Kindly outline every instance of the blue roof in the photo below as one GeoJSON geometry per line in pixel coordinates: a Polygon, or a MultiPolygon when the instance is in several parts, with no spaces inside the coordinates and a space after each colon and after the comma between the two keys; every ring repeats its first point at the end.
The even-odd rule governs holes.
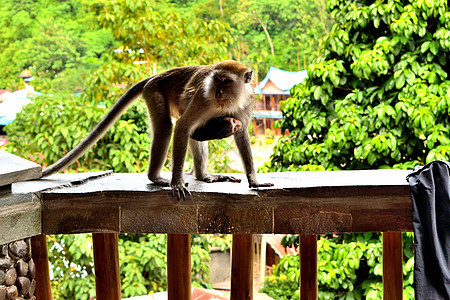
{"type": "MultiPolygon", "coordinates": [[[[0,125],[6,125],[13,122],[15,120],[16,114],[22,110],[22,107],[30,102],[32,97],[28,97],[25,88],[20,90],[16,91],[7,95],[5,100],[0,103],[0,125]]],[[[37,95],[42,95],[42,93],[34,92],[37,95]]]]}
{"type": "Polygon", "coordinates": [[[276,68],[271,66],[266,76],[258,85],[255,89],[255,94],[271,94],[290,95],[290,89],[295,85],[300,83],[308,77],[306,70],[294,72],[287,71],[276,68]],[[277,87],[283,91],[278,93],[270,92],[263,92],[263,87],[270,81],[277,87]]]}

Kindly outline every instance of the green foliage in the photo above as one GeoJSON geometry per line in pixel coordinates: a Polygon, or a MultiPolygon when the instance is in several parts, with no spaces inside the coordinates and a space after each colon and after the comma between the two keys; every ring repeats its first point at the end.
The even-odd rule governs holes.
{"type": "Polygon", "coordinates": [[[210,141],[208,145],[209,145],[209,163],[208,167],[210,172],[221,173],[229,173],[238,172],[229,167],[231,160],[226,153],[233,149],[233,142],[231,142],[231,138],[227,139],[217,140],[210,141]]]}
{"type": "Polygon", "coordinates": [[[46,0],[30,1],[2,0],[0,4],[0,47],[2,51],[0,58],[0,67],[2,71],[0,78],[0,88],[19,89],[21,84],[18,75],[25,70],[30,70],[37,79],[33,83],[37,90],[43,92],[60,92],[79,91],[83,90],[83,80],[90,71],[99,65],[99,59],[108,47],[112,47],[116,43],[109,31],[99,29],[93,14],[86,14],[86,6],[82,0],[72,0],[66,1],[46,0]],[[53,86],[52,80],[58,78],[59,83],[64,80],[65,84],[57,84],[53,86]]]}
{"type": "Polygon", "coordinates": [[[116,38],[123,44],[123,57],[130,56],[135,60],[143,61],[149,69],[154,66],[165,68],[194,64],[208,64],[225,59],[228,45],[232,42],[228,24],[213,20],[206,22],[200,19],[190,16],[182,11],[164,3],[152,0],[131,1],[125,0],[115,0],[98,2],[95,11],[102,26],[111,30],[116,38]]]}
{"type": "Polygon", "coordinates": [[[274,267],[273,274],[265,278],[264,285],[261,291],[265,293],[272,298],[282,300],[299,299],[299,282],[300,270],[299,257],[295,255],[288,254],[280,260],[280,263],[274,267]]]}
{"type": "Polygon", "coordinates": [[[263,74],[268,71],[269,66],[275,66],[293,71],[305,69],[307,65],[317,56],[322,43],[322,37],[329,32],[332,23],[326,12],[326,1],[316,1],[292,0],[287,1],[253,0],[238,1],[238,8],[240,12],[232,17],[232,21],[237,24],[237,29],[242,32],[248,47],[246,53],[250,62],[258,65],[258,70],[263,74]],[[259,49],[257,52],[249,49],[259,49]]]}
{"type": "MultiPolygon", "coordinates": [[[[289,130],[289,135],[281,138],[275,148],[270,162],[263,167],[264,171],[361,169],[394,167],[399,168],[411,168],[438,159],[449,160],[450,84],[448,77],[450,70],[448,41],[450,25],[450,14],[447,1],[403,1],[399,0],[370,2],[347,0],[329,0],[328,7],[336,23],[325,41],[323,55],[308,67],[308,79],[291,90],[291,98],[281,104],[281,109],[285,117],[277,126],[289,130]]],[[[382,294],[381,268],[381,242],[369,234],[359,235],[353,234],[327,238],[319,240],[319,286],[321,299],[360,299],[380,299],[382,294]]],[[[413,283],[413,234],[403,234],[404,299],[414,299],[413,283]]],[[[295,243],[294,238],[287,238],[286,242],[295,243]]]]}
{"type": "Polygon", "coordinates": [[[212,0],[196,0],[187,2],[186,10],[201,18],[208,20],[219,20],[229,23],[234,37],[229,52],[233,58],[253,66],[262,77],[267,71],[269,66],[273,65],[283,69],[295,71],[304,69],[318,54],[319,50],[322,46],[322,37],[330,30],[332,22],[327,13],[325,0],[318,1],[296,0],[273,1],[267,0],[258,1],[252,0],[233,0],[220,2],[212,0]]]}
{"type": "Polygon", "coordinates": [[[307,165],[319,165],[329,170],[348,169],[384,168],[390,166],[409,168],[439,159],[450,160],[449,136],[450,120],[450,81],[447,76],[450,71],[449,53],[450,15],[447,1],[391,1],[368,4],[358,1],[333,0],[328,2],[328,7],[336,23],[326,39],[323,56],[308,67],[309,79],[291,90],[291,98],[280,105],[285,117],[277,126],[289,130],[289,135],[281,139],[275,149],[270,163],[265,165],[265,171],[302,170],[307,165]]]}
{"type": "Polygon", "coordinates": [[[47,236],[47,241],[48,245],[50,266],[52,277],[52,293],[54,299],[88,299],[95,296],[95,280],[92,247],[92,240],[91,235],[83,234],[78,235],[63,235],[47,236]]]}
{"type": "MultiPolygon", "coordinates": [[[[16,153],[25,157],[30,154],[34,156],[34,160],[42,164],[49,165],[63,156],[66,152],[74,147],[93,127],[104,116],[108,109],[104,105],[89,101],[86,97],[67,95],[59,95],[53,96],[47,95],[37,97],[18,114],[14,122],[5,127],[8,137],[11,143],[7,144],[8,151],[16,153]]],[[[75,164],[70,168],[73,170],[88,171],[111,169],[117,172],[141,172],[147,168],[149,143],[149,139],[145,120],[146,116],[145,109],[141,103],[131,107],[122,119],[118,121],[92,149],[75,164]]]]}
{"type": "MultiPolygon", "coordinates": [[[[86,90],[80,97],[66,94],[53,96],[49,95],[38,97],[18,115],[16,121],[6,127],[10,143],[8,150],[24,157],[33,153],[36,161],[48,165],[55,162],[86,136],[101,119],[109,109],[126,90],[141,79],[153,65],[164,66],[185,63],[210,63],[214,60],[223,59],[226,46],[231,39],[225,25],[219,22],[206,22],[188,19],[186,15],[170,11],[157,11],[152,9],[149,1],[132,2],[128,1],[96,2],[90,8],[95,10],[102,25],[112,29],[115,36],[123,45],[122,50],[102,57],[103,64],[88,77],[84,84],[86,90]],[[133,64],[133,61],[142,59],[148,61],[145,65],[133,64]],[[220,47],[211,47],[212,40],[220,47]],[[140,44],[132,38],[142,39],[140,44]]],[[[75,163],[72,168],[79,171],[112,169],[116,172],[142,172],[147,169],[150,143],[146,110],[142,102],[132,106],[92,149],[75,163]]],[[[223,155],[224,146],[228,146],[224,141],[212,142],[210,156],[215,163],[211,169],[216,172],[225,171],[229,159],[223,155]]],[[[166,163],[167,170],[169,169],[170,153],[166,163]]],[[[96,51],[100,46],[95,45],[90,51],[96,51]]],[[[58,81],[53,79],[52,84],[57,87],[58,81]]],[[[96,40],[90,35],[90,40],[96,40]]]]}
{"type": "MultiPolygon", "coordinates": [[[[133,1],[123,0],[107,1],[103,0],[29,1],[4,0],[0,2],[0,47],[2,51],[0,62],[2,73],[0,77],[0,88],[17,89],[23,85],[17,75],[27,69],[37,78],[32,82],[38,91],[46,93],[83,92],[85,81],[92,71],[108,61],[105,57],[109,55],[116,49],[115,59],[130,64],[134,61],[140,61],[145,72],[190,64],[207,64],[228,58],[233,58],[251,65],[263,76],[271,65],[290,70],[304,69],[318,53],[322,45],[322,36],[330,31],[332,23],[326,11],[325,0],[312,2],[307,0],[259,1],[248,0],[244,1],[231,0],[218,2],[213,0],[172,1],[156,0],[143,0],[133,1]],[[270,43],[275,51],[272,55],[270,43]]],[[[445,31],[439,34],[445,44],[445,31]]]]}
{"type": "MultiPolygon", "coordinates": [[[[366,233],[362,234],[330,235],[320,237],[317,243],[318,247],[318,273],[319,299],[370,299],[382,299],[382,251],[381,234],[366,233]]],[[[262,291],[277,299],[298,299],[299,279],[300,270],[298,256],[287,255],[274,268],[273,275],[266,277],[262,291]]],[[[403,267],[404,279],[404,286],[403,299],[414,299],[413,278],[413,267],[414,263],[413,252],[413,237],[411,233],[404,233],[403,238],[404,248],[403,253],[404,263],[403,267]]],[[[284,246],[293,246],[298,247],[298,236],[289,235],[283,241],[284,246]]]]}
{"type": "MultiPolygon", "coordinates": [[[[166,235],[150,234],[120,234],[119,239],[119,256],[121,280],[122,297],[132,297],[167,290],[166,250],[166,235]]],[[[95,280],[92,247],[92,238],[90,234],[80,234],[78,235],[62,235],[48,236],[49,259],[52,271],[52,291],[54,299],[89,299],[95,296],[95,280]]],[[[209,277],[209,267],[206,263],[210,260],[209,253],[210,242],[208,235],[196,235],[192,237],[191,257],[193,286],[211,288],[209,277]]],[[[223,237],[213,237],[211,243],[222,243],[223,237]]]]}

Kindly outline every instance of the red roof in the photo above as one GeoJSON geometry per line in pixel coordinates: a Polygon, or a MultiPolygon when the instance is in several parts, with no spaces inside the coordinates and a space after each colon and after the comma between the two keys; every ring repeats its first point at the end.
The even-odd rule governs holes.
{"type": "Polygon", "coordinates": [[[287,250],[286,252],[284,248],[281,244],[281,239],[282,239],[284,235],[282,234],[274,234],[272,235],[267,235],[267,243],[273,248],[277,255],[281,257],[283,257],[287,254],[294,254],[294,255],[298,254],[298,250],[293,247],[285,249],[287,250]]]}

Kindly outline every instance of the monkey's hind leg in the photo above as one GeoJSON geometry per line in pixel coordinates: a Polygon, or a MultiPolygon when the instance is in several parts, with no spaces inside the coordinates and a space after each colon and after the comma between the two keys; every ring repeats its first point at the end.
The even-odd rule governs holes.
{"type": "Polygon", "coordinates": [[[145,99],[147,104],[152,125],[152,130],[153,134],[150,152],[150,160],[148,170],[148,178],[155,184],[161,186],[170,186],[170,180],[161,177],[161,173],[166,159],[172,133],[173,126],[170,117],[170,113],[164,102],[164,98],[158,93],[151,94],[151,99],[145,99]]]}
{"type": "Polygon", "coordinates": [[[193,157],[194,163],[194,174],[197,180],[203,181],[208,183],[229,181],[230,182],[241,182],[241,180],[232,176],[224,175],[220,175],[210,174],[207,172],[208,150],[208,146],[207,142],[199,142],[189,138],[189,149],[193,157]]]}

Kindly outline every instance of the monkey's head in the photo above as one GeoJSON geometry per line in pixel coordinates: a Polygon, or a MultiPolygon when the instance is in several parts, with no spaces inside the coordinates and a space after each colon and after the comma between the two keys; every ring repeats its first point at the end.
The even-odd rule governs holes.
{"type": "Polygon", "coordinates": [[[241,63],[234,61],[226,61],[217,64],[213,70],[209,78],[207,78],[206,91],[209,99],[213,98],[222,109],[226,108],[237,107],[241,108],[246,104],[245,102],[249,95],[253,93],[253,91],[250,85],[252,79],[253,71],[241,63]]]}

